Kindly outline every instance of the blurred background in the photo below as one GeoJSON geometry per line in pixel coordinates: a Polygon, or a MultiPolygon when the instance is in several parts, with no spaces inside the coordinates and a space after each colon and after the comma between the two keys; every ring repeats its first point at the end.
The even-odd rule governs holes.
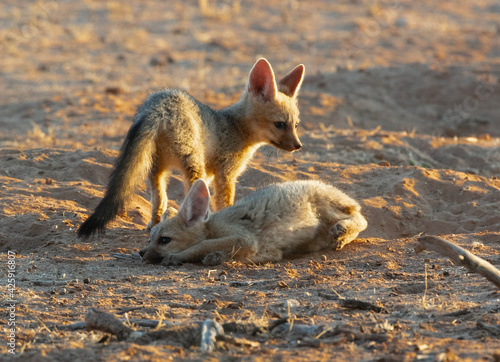
{"type": "Polygon", "coordinates": [[[500,6],[496,0],[425,1],[344,0],[334,1],[214,0],[166,1],[144,0],[131,4],[119,1],[77,1],[63,0],[24,1],[4,0],[0,5],[0,147],[30,147],[37,144],[49,146],[85,148],[111,142],[108,147],[117,148],[128,127],[137,106],[149,92],[166,87],[182,88],[216,108],[225,106],[236,100],[256,59],[266,57],[271,63],[279,79],[300,62],[305,64],[307,77],[300,97],[304,129],[317,129],[321,123],[326,127],[394,130],[449,137],[479,137],[485,139],[499,135],[498,122],[500,59],[500,6]]]}

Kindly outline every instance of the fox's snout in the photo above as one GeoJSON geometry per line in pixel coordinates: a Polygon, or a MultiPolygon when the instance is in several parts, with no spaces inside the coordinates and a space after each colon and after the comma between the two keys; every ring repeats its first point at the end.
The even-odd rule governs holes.
{"type": "Polygon", "coordinates": [[[279,147],[289,152],[294,152],[300,150],[302,147],[302,145],[300,141],[295,141],[291,143],[290,143],[283,147],[279,147]]]}
{"type": "Polygon", "coordinates": [[[302,148],[302,144],[298,137],[294,135],[290,136],[292,137],[286,137],[288,138],[281,139],[277,142],[270,142],[276,147],[282,149],[289,152],[294,152],[299,150],[302,148]]]}
{"type": "Polygon", "coordinates": [[[139,251],[139,255],[140,255],[143,262],[152,264],[156,264],[160,263],[163,259],[163,256],[157,252],[153,250],[144,249],[139,251]]]}

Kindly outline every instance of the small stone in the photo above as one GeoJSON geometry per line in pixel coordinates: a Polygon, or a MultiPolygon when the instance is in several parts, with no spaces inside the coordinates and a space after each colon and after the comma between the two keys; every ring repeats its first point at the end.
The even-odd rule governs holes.
{"type": "Polygon", "coordinates": [[[91,283],[91,279],[90,278],[86,278],[82,281],[86,284],[90,284],[91,283]]]}
{"type": "Polygon", "coordinates": [[[406,28],[408,25],[407,19],[403,17],[399,17],[395,22],[395,25],[400,28],[406,28]]]}
{"type": "Polygon", "coordinates": [[[105,93],[107,94],[118,95],[123,93],[123,89],[119,87],[111,86],[105,88],[105,93]]]}

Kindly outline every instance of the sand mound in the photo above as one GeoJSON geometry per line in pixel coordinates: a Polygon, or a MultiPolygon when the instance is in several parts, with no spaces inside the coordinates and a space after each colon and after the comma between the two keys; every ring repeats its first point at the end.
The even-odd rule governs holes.
{"type": "MultiPolygon", "coordinates": [[[[71,1],[0,2],[1,79],[0,92],[0,243],[3,276],[7,276],[7,251],[16,252],[16,353],[15,360],[207,360],[348,360],[411,361],[498,360],[499,293],[484,277],[472,274],[431,252],[416,256],[413,249],[418,234],[438,234],[500,267],[500,51],[500,10],[497,0],[469,1],[310,1],[144,1],[130,2],[71,1]],[[302,62],[307,70],[299,98],[301,121],[298,132],[305,147],[293,155],[263,146],[237,183],[237,199],[269,183],[300,179],[319,179],[333,184],[359,200],[370,226],[357,239],[339,252],[327,251],[263,266],[229,263],[211,269],[192,264],[168,268],[110,257],[111,252],[134,254],[149,242],[146,227],[150,217],[149,195],[145,181],[138,181],[137,192],[104,235],[78,241],[76,231],[102,197],[120,147],[139,103],[152,91],[167,87],[180,88],[218,109],[237,100],[252,64],[261,56],[269,58],[278,79],[302,62]],[[128,319],[155,320],[182,325],[210,320],[266,325],[292,318],[284,333],[228,333],[251,340],[256,347],[220,341],[211,355],[168,338],[149,345],[113,341],[100,332],[63,330],[62,324],[81,322],[89,308],[98,308],[128,319]],[[369,302],[387,309],[388,313],[346,309],[336,296],[369,302]],[[297,331],[319,326],[343,331],[336,336],[323,333],[304,336],[297,331]]],[[[181,177],[174,175],[167,189],[170,206],[178,206],[185,195],[181,177]]],[[[7,317],[1,320],[7,332],[7,317]]]]}

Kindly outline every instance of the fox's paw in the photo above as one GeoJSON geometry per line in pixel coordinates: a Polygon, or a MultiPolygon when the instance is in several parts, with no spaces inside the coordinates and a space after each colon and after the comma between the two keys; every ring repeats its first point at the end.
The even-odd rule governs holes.
{"type": "Polygon", "coordinates": [[[220,251],[216,251],[208,254],[203,258],[202,263],[207,266],[215,266],[223,263],[229,260],[229,256],[226,252],[220,251]]]}
{"type": "Polygon", "coordinates": [[[167,254],[163,259],[161,262],[161,265],[168,266],[178,266],[182,264],[182,261],[177,255],[173,254],[167,254]]]}
{"type": "Polygon", "coordinates": [[[330,234],[332,239],[333,249],[336,250],[340,250],[351,241],[347,236],[347,230],[345,226],[340,222],[339,222],[332,226],[330,230],[330,234]]]}
{"type": "Polygon", "coordinates": [[[332,227],[330,230],[332,237],[337,238],[337,239],[342,237],[343,236],[347,233],[347,229],[339,222],[332,226],[332,227]]]}

